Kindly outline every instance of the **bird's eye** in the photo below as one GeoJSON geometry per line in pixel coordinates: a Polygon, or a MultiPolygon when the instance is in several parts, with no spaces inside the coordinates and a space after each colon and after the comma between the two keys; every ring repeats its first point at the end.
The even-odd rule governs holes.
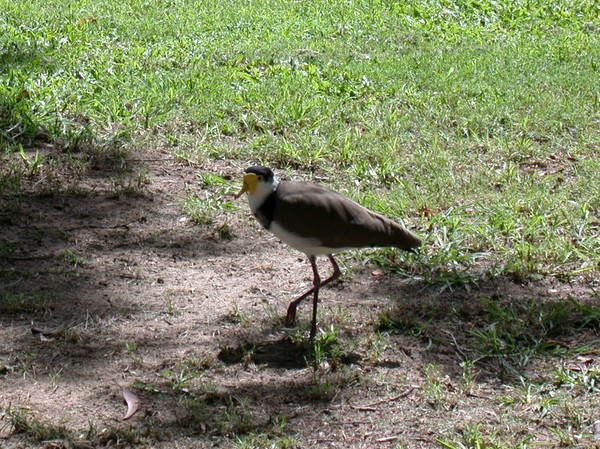
{"type": "Polygon", "coordinates": [[[262,181],[263,180],[263,176],[261,175],[259,175],[258,178],[259,181],[262,181]]]}

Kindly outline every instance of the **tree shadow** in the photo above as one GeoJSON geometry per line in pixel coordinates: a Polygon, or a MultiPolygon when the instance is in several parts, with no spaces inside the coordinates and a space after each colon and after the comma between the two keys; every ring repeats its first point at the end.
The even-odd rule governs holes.
{"type": "MultiPolygon", "coordinates": [[[[163,295],[165,290],[162,283],[169,280],[161,267],[167,267],[176,273],[179,264],[194,266],[223,253],[238,254],[246,251],[242,243],[234,239],[228,240],[217,236],[213,225],[195,225],[181,219],[177,193],[164,193],[159,189],[141,187],[130,191],[114,190],[110,178],[116,174],[126,174],[139,168],[139,164],[123,166],[118,160],[106,159],[99,165],[86,166],[75,188],[66,188],[62,182],[56,188],[40,189],[36,182],[42,176],[27,180],[28,188],[0,192],[0,325],[7,337],[0,345],[0,366],[13,367],[19,353],[36,352],[40,365],[63,362],[68,366],[83,360],[92,367],[101,366],[103,357],[123,351],[123,340],[114,341],[102,330],[112,323],[131,320],[144,313],[148,295],[163,295]],[[52,343],[43,342],[29,333],[32,327],[63,334],[52,343]],[[150,258],[157,269],[145,269],[144,265],[150,258]]],[[[195,179],[193,168],[180,167],[170,158],[161,168],[167,165],[182,172],[181,183],[195,179]]],[[[86,373],[82,371],[74,375],[85,377],[86,373]]]]}
{"type": "Polygon", "coordinates": [[[465,288],[444,289],[434,286],[417,286],[384,281],[375,288],[392,300],[386,310],[379,314],[376,331],[391,335],[403,342],[410,340],[418,349],[422,363],[440,365],[445,373],[459,375],[465,364],[474,364],[480,370],[482,382],[491,377],[508,382],[517,381],[535,374],[532,361],[588,350],[597,351],[600,347],[600,311],[593,291],[582,286],[577,287],[548,280],[517,285],[510,276],[483,277],[465,288]]]}
{"type": "MultiPolygon", "coordinates": [[[[388,302],[358,318],[349,318],[336,325],[338,338],[351,340],[359,337],[351,322],[369,322],[369,331],[376,335],[388,336],[398,354],[405,354],[423,366],[436,365],[446,374],[459,377],[467,364],[474,364],[479,371],[481,383],[492,378],[508,382],[518,381],[535,373],[533,361],[568,354],[600,350],[600,308],[597,304],[598,294],[582,285],[574,286],[549,279],[517,285],[510,276],[472,277],[475,282],[453,288],[389,274],[370,278],[369,292],[379,298],[388,298],[388,302]]],[[[270,324],[262,330],[240,333],[237,342],[233,342],[220,353],[220,359],[227,364],[265,364],[271,368],[302,369],[311,357],[309,345],[293,344],[284,337],[279,341],[266,341],[260,336],[272,331],[270,324]]],[[[362,294],[344,289],[345,300],[338,305],[350,316],[361,312],[355,309],[361,304],[362,294]]],[[[359,363],[393,369],[401,369],[403,362],[392,357],[381,361],[361,359],[359,363]]],[[[335,303],[330,305],[322,304],[319,309],[325,316],[321,318],[320,328],[328,325],[332,318],[327,316],[336,307],[335,303]]],[[[354,364],[358,360],[351,357],[342,363],[354,364]]]]}

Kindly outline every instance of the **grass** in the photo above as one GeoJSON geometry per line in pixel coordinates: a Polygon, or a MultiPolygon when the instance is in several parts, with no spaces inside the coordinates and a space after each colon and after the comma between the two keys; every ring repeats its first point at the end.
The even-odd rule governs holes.
{"type": "Polygon", "coordinates": [[[130,426],[111,426],[100,429],[95,426],[94,422],[90,420],[88,428],[83,432],[73,432],[63,425],[37,418],[31,410],[9,406],[4,412],[4,417],[6,417],[9,425],[12,429],[13,433],[26,436],[32,441],[40,445],[61,446],[73,446],[108,445],[128,446],[139,444],[149,437],[156,439],[162,435],[150,426],[143,429],[135,429],[130,426]]]}
{"type": "MultiPolygon", "coordinates": [[[[216,225],[219,238],[234,238],[227,217],[239,211],[230,198],[239,182],[204,169],[219,160],[237,167],[250,162],[273,166],[281,176],[321,180],[371,208],[404,222],[425,239],[422,253],[405,257],[388,248],[354,254],[355,260],[377,264],[443,294],[458,291],[468,293],[476,285],[501,277],[519,284],[542,280],[595,288],[600,268],[600,164],[596,155],[600,138],[600,14],[594,0],[401,1],[291,2],[263,1],[188,2],[183,0],[53,2],[0,2],[0,213],[15,211],[25,194],[50,195],[62,190],[85,192],[84,177],[104,173],[111,196],[140,196],[152,180],[143,165],[148,148],[159,148],[183,164],[198,167],[199,190],[176,199],[185,215],[196,225],[216,225]]],[[[434,360],[423,364],[420,389],[430,406],[446,411],[458,406],[478,383],[479,370],[496,373],[507,383],[518,385],[511,394],[493,399],[515,416],[528,406],[551,432],[552,442],[568,447],[577,444],[592,423],[579,409],[597,389],[598,367],[594,360],[580,365],[548,366],[559,357],[575,358],[581,354],[597,355],[598,307],[574,296],[548,301],[533,296],[517,303],[506,296],[481,296],[440,309],[438,296],[415,303],[398,301],[379,314],[379,323],[365,339],[343,334],[346,318],[339,315],[306,352],[312,378],[312,400],[328,401],[356,378],[343,370],[355,352],[373,366],[393,350],[394,338],[401,336],[424,346],[449,348],[462,361],[455,384],[434,360]]],[[[243,395],[209,395],[199,370],[188,359],[187,366],[165,369],[158,376],[175,392],[192,424],[208,420],[210,430],[239,447],[294,447],[297,441],[283,430],[283,420],[268,421],[243,395]],[[206,408],[205,397],[211,396],[219,406],[206,408]],[[191,388],[194,394],[184,397],[181,390],[191,388]]],[[[441,447],[533,447],[536,441],[509,423],[499,431],[479,421],[437,435],[441,447]]],[[[42,315],[52,309],[42,293],[24,293],[16,286],[0,293],[0,312],[12,316],[33,312],[42,315]]],[[[4,408],[14,431],[30,435],[35,441],[69,437],[64,428],[33,419],[25,409],[4,408]]],[[[65,266],[84,269],[93,262],[73,246],[57,255],[65,266]]],[[[126,428],[110,428],[110,437],[90,430],[91,439],[137,442],[140,438],[126,428]]],[[[28,350],[16,354],[17,369],[36,378],[36,351],[28,350]]],[[[135,343],[123,341],[124,353],[141,369],[144,365],[135,343]]],[[[0,237],[0,257],[19,254],[15,241],[0,237]]],[[[244,326],[250,320],[236,305],[226,319],[244,326]]],[[[168,294],[162,311],[174,320],[181,315],[168,294]]],[[[244,369],[251,369],[252,347],[248,346],[244,369]]]]}
{"type": "Polygon", "coordinates": [[[16,314],[26,312],[44,313],[51,307],[51,302],[40,293],[36,292],[27,294],[22,292],[16,293],[7,291],[0,293],[0,311],[6,314],[16,314]]]}
{"type": "MultiPolygon", "coordinates": [[[[421,217],[408,221],[425,236],[429,254],[422,278],[451,286],[503,273],[521,280],[551,275],[565,279],[592,275],[599,267],[598,183],[593,181],[599,168],[594,148],[600,137],[598,82],[597,8],[592,1],[528,2],[439,3],[425,2],[391,4],[366,2],[304,5],[228,2],[188,9],[182,1],[171,2],[167,10],[159,1],[148,7],[137,1],[122,5],[84,2],[74,5],[59,3],[51,13],[35,2],[4,5],[1,80],[3,139],[7,153],[21,153],[21,160],[3,167],[7,182],[22,188],[21,179],[34,176],[53,160],[50,155],[24,155],[23,148],[43,138],[70,152],[82,147],[136,150],[148,144],[171,147],[175,155],[193,164],[209,158],[249,159],[278,167],[323,171],[332,184],[367,205],[394,217],[421,217]],[[341,172],[351,174],[352,183],[337,181],[341,172]]],[[[215,187],[185,198],[182,209],[197,223],[210,223],[233,206],[220,198],[232,188],[210,172],[201,184],[215,187]]],[[[115,192],[143,188],[144,176],[114,178],[115,192]]]]}
{"type": "Polygon", "coordinates": [[[465,449],[469,448],[486,449],[491,449],[526,448],[530,447],[529,443],[531,439],[530,437],[518,438],[514,441],[510,440],[504,440],[496,435],[497,432],[493,431],[489,432],[483,429],[481,425],[477,424],[472,425],[468,424],[460,432],[458,438],[451,438],[449,439],[441,438],[437,440],[441,447],[448,449],[465,449]]]}
{"type": "Polygon", "coordinates": [[[453,346],[468,367],[469,363],[490,364],[492,371],[508,377],[522,376],[523,370],[535,357],[546,355],[575,354],[596,350],[583,344],[574,343],[578,336],[589,335],[592,346],[597,340],[595,334],[600,328],[600,310],[597,306],[583,304],[572,298],[550,301],[532,299],[516,302],[503,298],[491,298],[483,296],[466,302],[453,304],[450,312],[438,306],[439,302],[424,301],[418,304],[405,304],[401,307],[393,307],[380,314],[378,328],[379,332],[396,332],[412,336],[426,342],[453,346]]]}
{"type": "Polygon", "coordinates": [[[48,424],[37,419],[32,415],[31,410],[16,408],[8,407],[5,412],[5,416],[7,416],[14,433],[24,433],[30,436],[36,441],[63,440],[68,436],[69,432],[64,426],[48,424]]]}

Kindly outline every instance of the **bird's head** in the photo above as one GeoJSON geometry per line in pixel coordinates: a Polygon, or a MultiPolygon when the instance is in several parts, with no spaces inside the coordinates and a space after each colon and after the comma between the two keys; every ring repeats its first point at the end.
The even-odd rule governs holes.
{"type": "Polygon", "coordinates": [[[272,192],[277,187],[278,181],[271,169],[261,166],[253,166],[246,169],[243,179],[243,184],[241,189],[235,196],[236,199],[246,192],[251,197],[255,195],[262,196],[272,192]]]}

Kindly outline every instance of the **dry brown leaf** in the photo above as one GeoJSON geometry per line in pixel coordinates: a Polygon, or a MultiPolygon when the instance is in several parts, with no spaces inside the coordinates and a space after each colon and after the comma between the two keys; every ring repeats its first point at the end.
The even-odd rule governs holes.
{"type": "Polygon", "coordinates": [[[29,91],[25,89],[23,89],[17,94],[15,98],[17,102],[18,102],[26,98],[28,98],[31,96],[29,91]]]}
{"type": "Polygon", "coordinates": [[[32,334],[37,337],[40,341],[47,342],[52,342],[56,340],[56,333],[50,332],[45,332],[39,329],[32,327],[31,330],[32,334]]]}
{"type": "Polygon", "coordinates": [[[422,206],[420,209],[421,214],[425,217],[430,217],[434,215],[436,215],[435,214],[434,210],[426,206],[422,206]]]}
{"type": "Polygon", "coordinates": [[[122,393],[124,401],[127,405],[127,414],[121,419],[126,420],[132,417],[138,410],[140,401],[138,397],[131,391],[125,388],[122,393]]]}
{"type": "Polygon", "coordinates": [[[87,25],[89,23],[93,23],[97,21],[97,18],[89,16],[90,17],[84,17],[80,19],[77,23],[77,26],[80,27],[87,25]]]}
{"type": "Polygon", "coordinates": [[[577,359],[580,362],[586,364],[592,363],[594,360],[593,358],[584,356],[578,356],[577,359]]]}

